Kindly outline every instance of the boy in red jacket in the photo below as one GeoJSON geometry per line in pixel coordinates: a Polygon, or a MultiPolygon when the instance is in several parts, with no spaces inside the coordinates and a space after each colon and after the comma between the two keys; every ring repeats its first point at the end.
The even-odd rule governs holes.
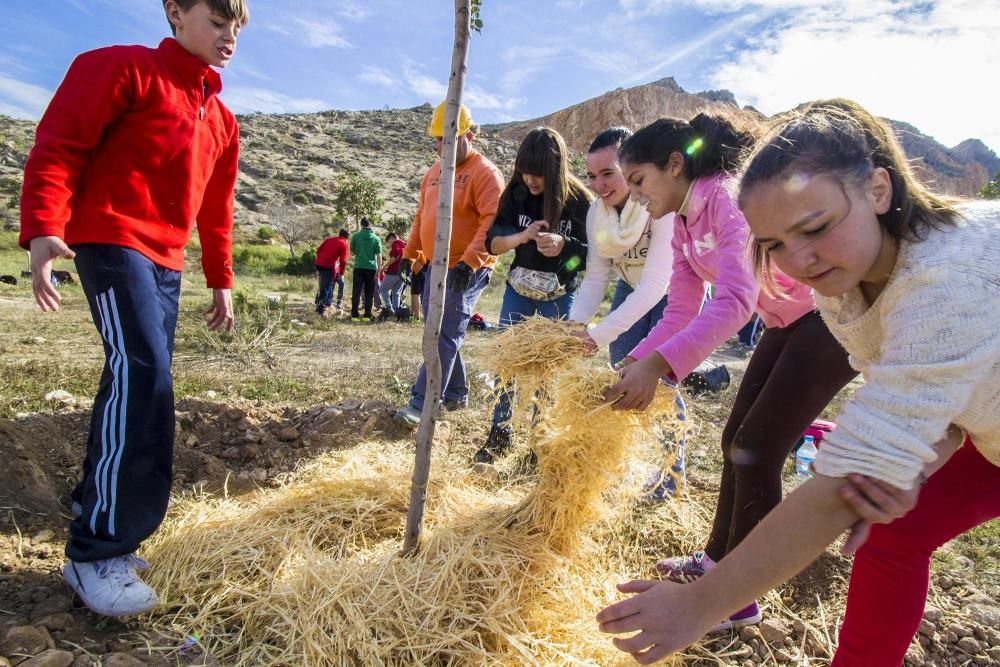
{"type": "Polygon", "coordinates": [[[135,573],[149,566],[134,554],[141,542],[156,530],[165,515],[170,491],[175,416],[171,364],[185,246],[197,221],[207,286],[213,290],[212,305],[206,313],[209,329],[233,328],[231,236],[234,191],[238,168],[238,126],[234,115],[218,100],[221,78],[210,66],[224,68],[235,51],[237,34],[249,17],[245,0],[164,0],[164,9],[175,38],[165,38],[158,47],[113,46],[78,55],[38,125],[35,144],[26,163],[22,196],[20,245],[30,251],[34,297],[43,311],[56,311],[61,297],[49,281],[53,258],[73,258],[107,357],[94,404],[82,479],[72,494],[75,517],[66,549],[65,579],[88,607],[102,615],[121,616],[145,612],[157,605],[157,595],[135,573]]]}
{"type": "Polygon", "coordinates": [[[344,274],[349,253],[349,234],[346,229],[341,228],[337,237],[331,237],[324,240],[317,250],[315,263],[319,284],[317,295],[315,301],[316,312],[322,317],[330,317],[333,303],[333,286],[335,282],[338,286],[337,311],[341,311],[344,287],[344,274]]]}

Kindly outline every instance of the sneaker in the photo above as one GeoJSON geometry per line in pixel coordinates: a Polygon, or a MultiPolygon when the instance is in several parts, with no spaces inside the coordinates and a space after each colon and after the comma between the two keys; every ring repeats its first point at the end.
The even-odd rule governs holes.
{"type": "Polygon", "coordinates": [[[722,633],[731,630],[737,630],[746,626],[759,624],[762,620],[762,613],[757,602],[755,601],[749,605],[731,616],[710,630],[708,634],[713,634],[722,633]]]}
{"type": "Polygon", "coordinates": [[[419,426],[421,419],[421,411],[410,404],[405,407],[398,409],[394,415],[395,420],[410,429],[415,429],[419,426]]]}
{"type": "Polygon", "coordinates": [[[362,320],[358,317],[356,317],[352,316],[350,320],[351,322],[356,323],[360,322],[362,320]]]}
{"type": "Polygon", "coordinates": [[[464,409],[468,407],[468,399],[462,399],[460,400],[443,400],[442,406],[445,411],[455,411],[464,409]]]}
{"type": "Polygon", "coordinates": [[[642,498],[647,502],[654,503],[662,502],[673,497],[677,494],[678,481],[673,474],[665,474],[661,469],[657,469],[652,472],[644,483],[643,488],[643,494],[642,498]]]}
{"type": "Polygon", "coordinates": [[[474,463],[493,463],[499,458],[506,454],[513,445],[513,435],[511,431],[493,427],[490,432],[486,444],[475,453],[473,459],[474,463]]]}
{"type": "Polygon", "coordinates": [[[697,551],[689,556],[677,557],[659,560],[655,566],[658,573],[668,580],[678,583],[689,583],[702,576],[716,565],[715,561],[703,551],[697,551]]]}
{"type": "Polygon", "coordinates": [[[146,570],[149,566],[148,562],[132,554],[99,561],[83,563],[68,561],[63,569],[64,579],[89,609],[101,615],[115,617],[141,614],[151,610],[157,606],[158,600],[156,593],[137,576],[136,570],[146,570]]]}
{"type": "Polygon", "coordinates": [[[720,393],[729,387],[731,379],[728,369],[725,365],[720,365],[703,372],[693,372],[683,379],[682,385],[687,388],[692,395],[696,396],[707,393],[720,393]]]}

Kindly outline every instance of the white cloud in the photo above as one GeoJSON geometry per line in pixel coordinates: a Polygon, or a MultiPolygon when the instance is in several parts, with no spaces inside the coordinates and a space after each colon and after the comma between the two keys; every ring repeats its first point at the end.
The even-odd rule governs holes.
{"type": "Polygon", "coordinates": [[[434,104],[444,99],[447,93],[447,85],[442,83],[431,77],[411,67],[408,66],[404,68],[404,77],[409,88],[415,93],[422,96],[428,101],[434,104]]]}
{"type": "Polygon", "coordinates": [[[841,11],[853,14],[859,12],[907,11],[927,5],[924,0],[838,0],[832,3],[826,0],[619,0],[619,6],[629,18],[667,13],[680,9],[693,9],[710,14],[729,14],[752,10],[786,11],[821,10],[841,11]]]}
{"type": "Polygon", "coordinates": [[[624,79],[624,83],[631,85],[644,83],[664,74],[668,74],[667,69],[680,62],[718,43],[728,35],[750,26],[760,18],[755,14],[745,13],[725,22],[706,33],[698,35],[693,39],[684,43],[674,45],[670,48],[664,50],[665,57],[650,66],[638,71],[634,71],[624,79]]]}
{"type": "Polygon", "coordinates": [[[730,89],[740,100],[771,114],[811,99],[840,96],[852,98],[879,115],[909,122],[949,146],[975,136],[1000,152],[1000,124],[996,120],[996,111],[1000,106],[1000,93],[992,74],[1000,70],[1000,51],[997,47],[997,18],[1000,14],[1000,0],[939,0],[935,3],[915,3],[849,0],[842,7],[835,5],[791,13],[781,22],[765,27],[734,60],[722,66],[711,79],[713,86],[730,89]]]}
{"type": "MultiPolygon", "coordinates": [[[[472,110],[474,118],[478,111],[500,111],[510,115],[525,105],[526,98],[518,96],[501,96],[490,92],[478,84],[469,82],[467,78],[463,92],[462,101],[472,110]]],[[[404,70],[404,78],[411,91],[419,95],[432,104],[436,104],[445,98],[447,94],[447,85],[427,75],[411,66],[406,66],[404,70]]]]}
{"type": "Polygon", "coordinates": [[[271,90],[262,88],[239,86],[225,88],[221,96],[228,107],[237,113],[250,113],[254,112],[273,113],[310,113],[328,109],[332,106],[321,100],[309,98],[297,98],[271,90]]]}
{"type": "Polygon", "coordinates": [[[0,75],[0,114],[16,118],[27,119],[38,119],[51,99],[53,92],[43,87],[0,75]]]}
{"type": "Polygon", "coordinates": [[[337,10],[337,14],[349,20],[356,21],[360,21],[364,19],[369,15],[369,11],[358,3],[352,0],[347,0],[339,4],[337,10]]]}
{"type": "Polygon", "coordinates": [[[399,85],[399,81],[388,71],[382,68],[375,66],[365,66],[357,77],[359,81],[370,84],[385,87],[394,87],[399,85]]]}
{"type": "Polygon", "coordinates": [[[314,47],[326,47],[345,48],[352,45],[340,34],[341,30],[340,25],[331,20],[308,20],[299,18],[295,20],[304,31],[304,38],[307,44],[314,47]]]}
{"type": "Polygon", "coordinates": [[[267,29],[289,37],[303,40],[307,46],[317,48],[329,47],[338,48],[351,48],[351,43],[341,35],[341,26],[334,21],[315,18],[294,17],[292,26],[273,23],[266,25],[267,29]]]}

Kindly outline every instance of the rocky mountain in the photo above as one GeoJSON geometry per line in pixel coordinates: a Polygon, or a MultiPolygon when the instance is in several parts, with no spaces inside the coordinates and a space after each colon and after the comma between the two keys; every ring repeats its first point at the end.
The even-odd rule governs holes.
{"type": "MultiPolygon", "coordinates": [[[[493,126],[500,135],[517,142],[533,127],[547,125],[559,131],[572,149],[584,153],[598,131],[613,125],[622,125],[635,129],[648,124],[661,117],[690,118],[702,111],[719,106],[738,106],[735,96],[727,90],[706,91],[694,94],[686,92],[670,77],[655,82],[626,89],[620,88],[542,117],[526,121],[493,126]]],[[[905,122],[891,120],[907,153],[924,179],[938,190],[962,196],[975,196],[986,182],[1000,170],[1000,158],[978,139],[969,139],[952,148],[946,147],[905,122]]]]}
{"type": "MultiPolygon", "coordinates": [[[[266,220],[265,212],[269,206],[296,198],[332,215],[338,179],[348,173],[357,173],[380,182],[385,205],[383,216],[412,217],[417,204],[419,185],[422,176],[437,157],[425,130],[432,113],[432,106],[426,104],[412,109],[368,111],[330,111],[307,114],[253,114],[239,117],[241,132],[240,172],[236,192],[236,224],[250,231],[266,220]]],[[[11,225],[17,220],[17,202],[23,178],[23,167],[34,138],[34,123],[0,116],[0,223],[11,225]]],[[[476,147],[503,169],[510,171],[518,145],[493,131],[485,130],[476,140],[476,147]]]]}
{"type": "MultiPolygon", "coordinates": [[[[411,217],[416,207],[420,178],[436,158],[425,130],[433,109],[427,104],[410,109],[367,111],[329,111],[307,114],[253,114],[240,117],[242,149],[237,190],[236,225],[250,231],[266,220],[266,208],[294,198],[333,215],[332,203],[340,177],[353,172],[378,181],[385,201],[384,216],[411,217]]],[[[577,154],[584,153],[596,132],[613,124],[638,128],[666,115],[687,118],[714,106],[738,106],[734,94],[724,90],[687,93],[671,77],[628,89],[621,88],[531,121],[484,127],[476,140],[477,148],[509,174],[519,141],[530,128],[543,124],[557,128],[577,154]]],[[[1000,158],[979,140],[970,139],[953,148],[945,147],[907,123],[893,121],[908,154],[938,188],[959,195],[974,196],[993,174],[1000,172],[1000,158]]],[[[34,123],[0,117],[0,225],[12,226],[16,221],[23,166],[34,137],[34,123]]]]}
{"type": "MultiPolygon", "coordinates": [[[[382,184],[381,196],[385,199],[385,215],[412,216],[417,206],[420,180],[437,158],[425,129],[433,112],[429,104],[410,109],[374,111],[328,111],[319,113],[278,115],[256,114],[238,117],[241,128],[241,160],[236,199],[243,218],[250,219],[274,202],[300,195],[313,204],[323,207],[332,206],[339,176],[355,172],[382,184]]],[[[498,136],[496,132],[486,131],[476,139],[475,146],[503,169],[512,166],[517,146],[513,141],[498,136]]]]}

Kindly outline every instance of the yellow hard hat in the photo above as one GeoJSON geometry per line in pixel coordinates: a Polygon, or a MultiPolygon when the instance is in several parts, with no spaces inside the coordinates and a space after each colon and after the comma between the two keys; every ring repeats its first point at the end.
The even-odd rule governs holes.
{"type": "MultiPolygon", "coordinates": [[[[443,137],[444,131],[445,102],[441,102],[435,109],[431,120],[427,128],[428,134],[433,137],[443,137]]],[[[471,114],[468,108],[464,104],[460,106],[458,121],[458,136],[464,135],[474,125],[471,114]]]]}

